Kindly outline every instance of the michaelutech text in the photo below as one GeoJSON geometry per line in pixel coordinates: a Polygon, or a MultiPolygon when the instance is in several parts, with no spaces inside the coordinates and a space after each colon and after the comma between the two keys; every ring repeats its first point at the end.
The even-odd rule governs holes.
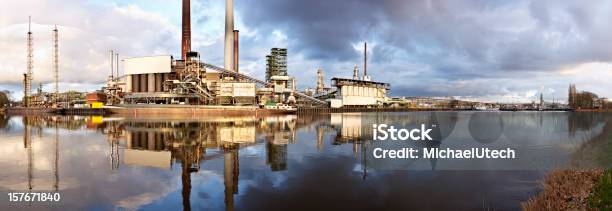
{"type": "Polygon", "coordinates": [[[374,158],[381,159],[395,159],[426,158],[449,159],[513,159],[517,156],[515,150],[510,148],[502,149],[477,148],[463,149],[453,149],[447,148],[443,149],[437,148],[423,148],[419,149],[413,148],[404,148],[392,150],[388,149],[376,148],[373,151],[374,158]]]}

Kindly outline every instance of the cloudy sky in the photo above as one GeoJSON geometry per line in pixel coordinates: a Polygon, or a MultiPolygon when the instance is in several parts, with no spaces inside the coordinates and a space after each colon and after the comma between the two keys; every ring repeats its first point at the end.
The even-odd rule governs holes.
{"type": "MultiPolygon", "coordinates": [[[[236,29],[241,30],[241,71],[264,79],[265,57],[271,47],[287,47],[289,54],[289,74],[298,77],[298,88],[315,87],[317,67],[324,68],[326,79],[333,77],[351,77],[354,64],[362,65],[363,42],[367,41],[370,48],[368,71],[374,80],[392,83],[391,96],[460,96],[467,99],[507,102],[532,101],[542,91],[546,100],[566,100],[568,83],[576,83],[579,90],[589,90],[606,97],[612,97],[612,32],[612,1],[598,1],[587,4],[580,1],[416,1],[394,0],[235,0],[236,29]]],[[[21,81],[26,65],[26,46],[27,16],[32,14],[35,52],[34,84],[47,84],[52,80],[51,67],[51,30],[56,23],[60,31],[60,52],[61,90],[91,91],[99,88],[109,74],[108,50],[115,49],[122,58],[152,55],[180,55],[181,0],[24,0],[4,2],[0,10],[0,90],[12,90],[14,98],[22,96],[21,81]]],[[[224,0],[192,0],[192,49],[201,52],[204,61],[222,66],[223,60],[224,0]]],[[[52,86],[44,85],[48,91],[52,86]]]]}

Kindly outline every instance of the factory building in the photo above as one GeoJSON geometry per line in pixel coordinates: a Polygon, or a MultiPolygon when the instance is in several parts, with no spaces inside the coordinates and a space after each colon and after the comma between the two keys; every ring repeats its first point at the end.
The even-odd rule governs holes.
{"type": "Polygon", "coordinates": [[[256,90],[256,86],[254,83],[242,82],[226,82],[224,83],[219,83],[219,92],[217,96],[219,104],[224,105],[236,104],[237,105],[252,105],[256,104],[255,98],[256,90]]]}
{"type": "Polygon", "coordinates": [[[163,87],[163,82],[172,78],[174,78],[175,74],[172,70],[172,65],[173,61],[172,56],[155,56],[135,58],[129,58],[124,60],[124,64],[126,77],[126,88],[128,92],[135,93],[151,93],[168,91],[163,87]]]}
{"type": "Polygon", "coordinates": [[[281,48],[273,48],[267,58],[266,81],[239,73],[239,31],[234,29],[233,10],[233,0],[226,0],[226,22],[224,56],[224,68],[203,62],[198,53],[191,50],[190,0],[183,0],[181,60],[176,59],[170,55],[141,57],[124,59],[124,75],[120,77],[113,77],[112,72],[113,63],[117,65],[117,76],[119,67],[118,62],[114,63],[111,54],[111,75],[104,90],[110,98],[107,105],[142,104],[209,105],[262,106],[272,103],[279,109],[293,109],[284,103],[295,103],[297,96],[318,105],[327,105],[327,103],[310,96],[295,92],[295,78],[287,76],[287,49],[281,48]],[[262,85],[259,89],[257,84],[262,85]]]}
{"type": "Polygon", "coordinates": [[[266,55],[266,81],[270,83],[271,86],[258,89],[257,93],[260,98],[260,103],[268,108],[276,108],[278,103],[285,104],[296,104],[296,99],[293,94],[296,89],[296,81],[294,77],[288,76],[287,59],[287,49],[283,48],[272,48],[270,55],[266,55]]]}
{"type": "MultiPolygon", "coordinates": [[[[171,55],[141,57],[124,59],[124,66],[125,76],[121,78],[123,83],[112,83],[125,85],[117,89],[123,90],[121,94],[122,104],[170,104],[193,105],[256,105],[256,85],[252,82],[247,82],[238,78],[234,75],[205,68],[205,64],[201,60],[199,53],[191,51],[190,0],[183,0],[182,37],[181,60],[175,60],[171,55]]],[[[233,4],[232,0],[227,0],[226,8],[225,61],[225,69],[238,72],[238,39],[239,31],[233,29],[233,4]]]]}
{"type": "Polygon", "coordinates": [[[341,107],[364,106],[382,106],[387,99],[387,92],[389,89],[389,84],[387,83],[359,80],[340,78],[332,78],[332,84],[337,88],[336,98],[329,100],[331,107],[341,107]]]}
{"type": "Polygon", "coordinates": [[[332,108],[347,107],[357,107],[382,106],[388,100],[387,93],[391,86],[387,83],[372,81],[371,77],[367,73],[367,42],[364,46],[364,73],[361,79],[359,77],[357,65],[353,70],[353,78],[332,78],[332,85],[336,87],[335,97],[327,100],[332,108]]]}
{"type": "Polygon", "coordinates": [[[175,60],[168,54],[163,56],[153,56],[124,59],[125,81],[125,87],[126,93],[124,97],[125,103],[130,104],[144,103],[149,104],[189,104],[197,101],[198,96],[191,93],[178,91],[173,93],[167,82],[175,82],[179,84],[177,70],[184,69],[184,62],[175,60]]]}
{"type": "Polygon", "coordinates": [[[287,49],[285,48],[272,48],[271,50],[271,54],[266,56],[266,81],[268,81],[269,82],[272,76],[287,76],[287,49]]]}
{"type": "Polygon", "coordinates": [[[174,60],[172,56],[154,56],[124,59],[125,75],[125,88],[126,92],[124,98],[126,104],[163,104],[206,105],[256,105],[256,87],[255,83],[239,81],[213,70],[203,68],[197,52],[187,52],[187,60],[174,60]]]}

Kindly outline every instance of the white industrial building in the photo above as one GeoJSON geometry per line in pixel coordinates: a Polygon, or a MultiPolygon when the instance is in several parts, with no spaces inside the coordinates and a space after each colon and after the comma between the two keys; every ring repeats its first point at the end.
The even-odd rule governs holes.
{"type": "Polygon", "coordinates": [[[330,102],[330,106],[334,108],[345,107],[379,106],[383,104],[387,99],[387,94],[390,85],[386,83],[370,81],[340,78],[332,78],[332,84],[337,88],[336,97],[328,100],[330,102]]]}
{"type": "Polygon", "coordinates": [[[171,55],[165,56],[154,56],[124,59],[124,66],[126,78],[126,92],[146,92],[150,93],[167,91],[163,88],[163,82],[171,79],[173,74],[172,67],[173,60],[171,55]]]}
{"type": "Polygon", "coordinates": [[[195,52],[188,52],[189,57],[187,61],[181,60],[174,60],[172,56],[153,56],[124,59],[125,78],[124,76],[125,86],[123,90],[125,90],[124,103],[131,104],[141,103],[152,104],[183,104],[216,105],[231,105],[235,104],[244,105],[256,105],[256,83],[240,81],[222,74],[217,71],[204,68],[199,60],[199,55],[195,52]]]}

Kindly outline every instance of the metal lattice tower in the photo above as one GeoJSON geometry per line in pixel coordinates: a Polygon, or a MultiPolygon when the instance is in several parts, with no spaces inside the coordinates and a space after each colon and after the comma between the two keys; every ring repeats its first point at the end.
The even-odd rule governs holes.
{"type": "Polygon", "coordinates": [[[59,49],[58,44],[59,40],[58,35],[58,30],[56,25],[53,31],[53,40],[54,52],[53,56],[54,56],[53,60],[54,78],[55,82],[54,93],[54,99],[56,104],[58,103],[59,95],[59,59],[58,61],[59,53],[59,49]]]}
{"type": "Polygon", "coordinates": [[[26,108],[30,106],[30,102],[29,97],[31,94],[31,87],[33,76],[32,74],[33,70],[33,38],[31,30],[31,17],[29,17],[28,27],[27,40],[27,69],[24,84],[25,94],[24,100],[26,108]]]}

